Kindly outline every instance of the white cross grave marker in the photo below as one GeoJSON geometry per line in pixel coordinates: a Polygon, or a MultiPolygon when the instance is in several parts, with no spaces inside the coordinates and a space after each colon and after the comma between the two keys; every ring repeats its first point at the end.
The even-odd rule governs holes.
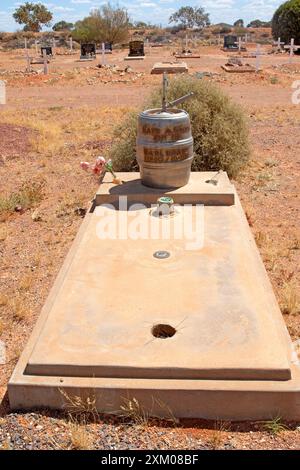
{"type": "Polygon", "coordinates": [[[6,83],[4,81],[0,80],[0,105],[5,105],[6,103],[6,83]]]}
{"type": "Polygon", "coordinates": [[[280,36],[275,44],[277,44],[277,49],[280,50],[281,50],[281,46],[284,46],[285,43],[280,41],[282,40],[281,39],[280,36]]]}
{"type": "Polygon", "coordinates": [[[102,43],[102,53],[101,64],[102,66],[106,65],[105,49],[105,43],[102,43]]]}
{"type": "Polygon", "coordinates": [[[241,52],[242,46],[242,39],[243,38],[239,37],[237,42],[233,43],[238,45],[238,49],[240,53],[241,52]]]}
{"type": "Polygon", "coordinates": [[[261,67],[260,66],[261,61],[260,58],[262,54],[261,49],[261,45],[259,44],[257,44],[256,53],[256,72],[258,72],[259,71],[261,67]]]}
{"type": "Polygon", "coordinates": [[[285,49],[289,49],[289,63],[292,63],[294,52],[295,51],[297,51],[300,47],[299,45],[295,45],[295,41],[292,37],[290,45],[284,46],[285,49]]]}
{"type": "Polygon", "coordinates": [[[38,55],[38,42],[39,41],[35,40],[35,45],[36,55],[38,55]]]}
{"type": "Polygon", "coordinates": [[[47,75],[48,73],[48,62],[46,50],[44,48],[43,52],[44,68],[44,75],[47,75]]]}
{"type": "Polygon", "coordinates": [[[26,58],[27,64],[26,68],[26,72],[31,72],[31,61],[28,50],[27,49],[26,58]]]}
{"type": "Polygon", "coordinates": [[[70,40],[70,50],[72,53],[73,49],[73,39],[71,35],[70,40]]]}

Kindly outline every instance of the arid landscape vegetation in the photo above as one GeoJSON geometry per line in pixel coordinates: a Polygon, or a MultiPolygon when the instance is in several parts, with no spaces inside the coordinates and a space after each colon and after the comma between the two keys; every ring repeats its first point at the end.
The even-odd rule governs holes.
{"type": "MultiPolygon", "coordinates": [[[[126,403],[118,416],[104,416],[97,414],[92,403],[74,403],[67,399],[65,412],[53,412],[48,410],[16,413],[10,411],[7,395],[7,382],[35,324],[44,303],[99,185],[97,176],[81,171],[80,161],[92,161],[99,155],[108,156],[117,139],[115,128],[131,113],[141,111],[153,92],[161,87],[162,76],[149,74],[156,62],[187,62],[189,78],[214,85],[242,110],[249,133],[250,151],[248,162],[230,180],[235,184],[250,226],[271,281],[288,330],[300,354],[300,327],[299,270],[300,258],[299,193],[300,99],[294,101],[300,81],[300,55],[295,54],[291,59],[288,52],[276,52],[270,27],[240,28],[243,39],[248,33],[247,52],[223,50],[223,31],[211,25],[201,33],[202,37],[182,31],[177,34],[147,26],[130,29],[129,38],[145,39],[145,59],[141,61],[123,61],[128,54],[128,40],[113,48],[112,54],[97,54],[94,61],[80,61],[80,41],[74,41],[72,52],[69,46],[69,32],[44,33],[38,32],[4,33],[0,35],[0,79],[6,83],[7,102],[0,106],[0,337],[5,344],[7,353],[5,364],[0,365],[0,449],[280,449],[300,449],[300,422],[282,422],[279,416],[264,422],[242,423],[216,421],[184,420],[178,421],[170,415],[164,421],[145,416],[136,403],[126,403]],[[35,39],[50,43],[54,36],[57,44],[45,75],[42,63],[28,65],[27,56],[36,57],[35,39]],[[222,67],[234,56],[255,68],[257,43],[261,43],[259,71],[252,73],[228,73],[222,67]],[[193,52],[201,58],[174,59],[174,54],[181,51],[183,45],[193,52]],[[28,40],[28,52],[24,48],[24,37],[28,40]]],[[[179,74],[172,80],[181,80],[179,74]]]]}

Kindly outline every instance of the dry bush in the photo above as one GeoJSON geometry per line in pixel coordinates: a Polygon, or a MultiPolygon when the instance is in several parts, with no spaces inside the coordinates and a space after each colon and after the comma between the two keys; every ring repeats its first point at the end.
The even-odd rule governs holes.
{"type": "MultiPolygon", "coordinates": [[[[243,113],[240,107],[232,102],[218,87],[205,80],[201,80],[188,76],[171,79],[168,91],[168,99],[173,100],[190,92],[194,92],[194,97],[180,106],[189,113],[191,119],[195,156],[192,167],[192,171],[215,170],[223,169],[228,172],[229,176],[235,176],[247,163],[250,154],[246,121],[243,113]]],[[[109,154],[113,160],[115,169],[119,171],[136,171],[138,167],[136,160],[136,143],[137,113],[130,112],[120,125],[116,126],[114,133],[114,141],[109,154]]],[[[161,107],[161,89],[155,90],[144,107],[149,108],[161,107]]]]}

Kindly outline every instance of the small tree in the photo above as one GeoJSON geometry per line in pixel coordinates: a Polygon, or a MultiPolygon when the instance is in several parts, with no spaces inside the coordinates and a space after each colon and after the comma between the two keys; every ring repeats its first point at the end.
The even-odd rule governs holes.
{"type": "Polygon", "coordinates": [[[275,40],[279,37],[285,42],[290,42],[291,39],[294,38],[296,44],[299,44],[300,38],[300,0],[289,0],[280,6],[276,11],[273,17],[272,22],[272,33],[275,40]]]}
{"type": "Polygon", "coordinates": [[[196,7],[186,6],[181,8],[169,17],[169,23],[178,23],[182,24],[186,28],[192,28],[196,27],[201,29],[205,27],[210,25],[209,14],[205,13],[204,8],[200,7],[196,7]]]}
{"type": "Polygon", "coordinates": [[[250,22],[247,26],[249,28],[258,28],[267,27],[271,27],[271,22],[265,22],[258,19],[250,22]]]}
{"type": "Polygon", "coordinates": [[[38,32],[42,29],[42,25],[49,26],[51,21],[53,17],[52,13],[43,5],[40,3],[36,4],[28,2],[24,4],[17,8],[13,14],[15,21],[19,24],[24,24],[24,31],[29,31],[38,32]]]}
{"type": "Polygon", "coordinates": [[[126,9],[118,7],[115,8],[108,3],[97,10],[95,14],[98,14],[102,19],[103,36],[103,40],[112,43],[112,44],[121,42],[126,40],[128,36],[129,22],[129,17],[126,9]]]}
{"type": "Polygon", "coordinates": [[[234,22],[234,27],[242,27],[243,29],[244,25],[244,20],[242,19],[238,19],[238,20],[234,22]]]}
{"type": "Polygon", "coordinates": [[[119,7],[115,8],[108,4],[98,9],[93,10],[89,16],[80,21],[75,24],[75,28],[72,34],[75,40],[82,41],[109,42],[113,44],[119,42],[121,42],[127,39],[129,26],[129,20],[127,12],[125,9],[119,7]]]}
{"type": "Polygon", "coordinates": [[[67,31],[65,30],[71,31],[74,27],[74,25],[75,24],[64,21],[61,21],[57,23],[52,27],[53,31],[67,31]]]}

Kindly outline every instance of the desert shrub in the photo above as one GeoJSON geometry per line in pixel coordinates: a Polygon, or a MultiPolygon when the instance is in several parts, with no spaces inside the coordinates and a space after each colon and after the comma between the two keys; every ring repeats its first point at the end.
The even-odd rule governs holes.
{"type": "Polygon", "coordinates": [[[283,42],[289,42],[293,37],[295,40],[295,44],[299,44],[300,38],[300,0],[289,0],[281,5],[274,14],[272,21],[272,33],[275,40],[280,37],[283,42]]]}
{"type": "MultiPolygon", "coordinates": [[[[244,115],[240,107],[236,104],[216,86],[207,81],[187,76],[181,76],[171,80],[168,90],[168,99],[171,101],[193,91],[195,97],[179,106],[190,114],[192,129],[194,140],[194,150],[195,156],[192,167],[192,171],[218,170],[222,169],[228,172],[229,176],[235,176],[246,163],[249,157],[248,131],[244,115]]],[[[136,171],[138,167],[136,160],[136,145],[137,113],[130,112],[114,132],[114,142],[110,150],[110,156],[114,162],[114,166],[117,171],[136,171]]],[[[142,109],[161,107],[161,88],[153,92],[150,98],[142,109]]]]}

